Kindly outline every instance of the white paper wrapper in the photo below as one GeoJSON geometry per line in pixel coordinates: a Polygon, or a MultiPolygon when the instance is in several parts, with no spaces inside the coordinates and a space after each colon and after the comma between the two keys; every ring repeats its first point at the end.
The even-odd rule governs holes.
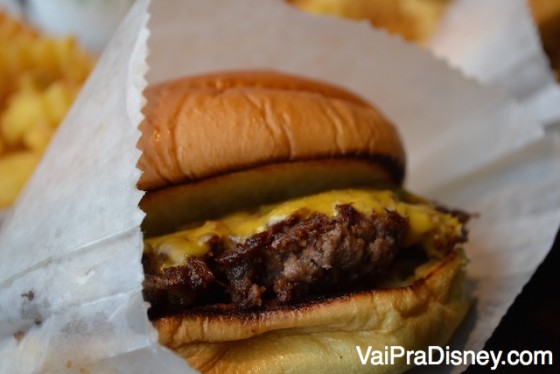
{"type": "Polygon", "coordinates": [[[167,357],[165,366],[153,360],[159,369],[171,368],[170,372],[178,372],[186,367],[185,363],[157,345],[157,335],[148,323],[141,293],[143,274],[140,262],[142,237],[139,227],[144,215],[137,206],[142,194],[135,187],[140,172],[135,168],[139,153],[135,146],[139,135],[137,125],[141,119],[140,111],[144,82],[147,30],[147,2],[140,1],[121,26],[61,127],[40,165],[16,205],[8,213],[0,229],[0,247],[3,260],[0,264],[0,373],[63,372],[120,372],[132,372],[141,365],[139,372],[156,372],[156,367],[149,361],[150,356],[167,357]],[[24,332],[19,341],[13,335],[24,332]]]}
{"type": "Polygon", "coordinates": [[[538,33],[528,8],[527,0],[453,0],[437,32],[429,43],[429,47],[437,54],[448,59],[452,64],[460,68],[467,74],[486,84],[493,84],[509,93],[520,102],[535,119],[546,124],[554,124],[560,122],[560,86],[557,84],[541,45],[538,33]]]}
{"type": "MultiPolygon", "coordinates": [[[[243,0],[234,1],[159,1],[151,3],[148,84],[179,76],[223,69],[268,68],[309,76],[348,87],[376,103],[399,127],[408,149],[409,169],[407,184],[412,190],[479,212],[482,217],[473,224],[471,244],[467,248],[471,258],[470,283],[475,301],[473,311],[455,339],[454,348],[480,349],[525,282],[548,250],[560,219],[558,145],[553,138],[543,138],[543,131],[525,112],[498,89],[480,86],[420,49],[371,29],[367,24],[305,15],[279,1],[243,0]]],[[[143,80],[147,13],[147,1],[138,1],[108,48],[29,186],[0,229],[0,246],[4,260],[0,265],[0,372],[74,372],[85,369],[95,372],[186,372],[186,364],[156,344],[156,334],[147,319],[141,297],[141,237],[139,226],[142,216],[136,205],[142,195],[134,187],[138,177],[136,141],[143,80]],[[19,331],[26,332],[19,342],[12,335],[19,331]]]]}

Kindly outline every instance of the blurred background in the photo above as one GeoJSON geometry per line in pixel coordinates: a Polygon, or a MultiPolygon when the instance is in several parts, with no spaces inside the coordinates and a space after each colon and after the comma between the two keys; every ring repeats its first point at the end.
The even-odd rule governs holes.
{"type": "MultiPolygon", "coordinates": [[[[40,159],[50,140],[94,66],[97,58],[134,0],[0,0],[0,214],[12,205],[40,159]]],[[[560,262],[560,239],[557,239],[552,251],[510,310],[488,343],[485,349],[523,349],[536,348],[560,350],[560,297],[558,291],[560,284],[557,269],[560,262]]],[[[368,21],[373,25],[422,47],[435,32],[452,0],[275,0],[288,2],[302,11],[368,21]]],[[[543,48],[556,79],[560,79],[560,0],[525,0],[538,30],[543,48]]],[[[485,369],[473,367],[470,372],[485,369]]]]}
{"type": "Polygon", "coordinates": [[[134,0],[30,0],[24,1],[0,0],[0,211],[9,207],[15,200],[38,163],[51,138],[95,64],[96,60],[130,6],[134,0]]]}
{"type": "MultiPolygon", "coordinates": [[[[39,161],[53,134],[94,65],[96,58],[101,52],[134,0],[0,0],[0,212],[12,204],[39,161]]],[[[452,0],[283,0],[303,11],[315,14],[325,14],[360,20],[368,20],[371,24],[419,45],[425,44],[435,32],[452,0]]],[[[543,47],[548,57],[551,69],[560,77],[560,0],[526,0],[540,34],[543,47]]]]}

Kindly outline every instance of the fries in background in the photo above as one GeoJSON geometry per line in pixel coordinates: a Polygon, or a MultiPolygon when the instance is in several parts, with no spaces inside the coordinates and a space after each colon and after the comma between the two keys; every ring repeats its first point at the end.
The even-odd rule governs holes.
{"type": "Polygon", "coordinates": [[[33,171],[57,126],[64,117],[78,91],[92,69],[93,59],[82,51],[72,37],[58,38],[49,38],[42,36],[34,30],[0,12],[0,209],[7,207],[13,202],[26,181],[33,171]]]}
{"type": "MultiPolygon", "coordinates": [[[[399,35],[409,41],[421,44],[429,39],[438,26],[447,6],[453,0],[302,0],[286,0],[304,11],[319,14],[329,14],[352,19],[367,19],[376,27],[384,28],[391,33],[399,35]]],[[[560,82],[560,0],[526,0],[529,6],[541,37],[543,47],[550,60],[552,69],[556,71],[557,78],[560,82]]]]}
{"type": "Polygon", "coordinates": [[[383,28],[392,33],[400,35],[407,40],[421,44],[429,38],[437,25],[445,10],[448,0],[328,0],[288,0],[292,4],[305,11],[318,14],[330,14],[353,19],[368,19],[374,26],[383,28]]]}

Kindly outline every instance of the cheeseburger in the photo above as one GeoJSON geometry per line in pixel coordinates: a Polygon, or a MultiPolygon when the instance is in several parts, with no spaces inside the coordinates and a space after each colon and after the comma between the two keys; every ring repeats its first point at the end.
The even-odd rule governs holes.
{"type": "Polygon", "coordinates": [[[144,223],[144,297],[150,303],[149,316],[159,333],[160,342],[186,359],[191,366],[202,372],[220,373],[229,372],[402,372],[408,368],[404,360],[383,366],[363,365],[359,352],[393,346],[416,350],[446,343],[466,313],[469,303],[463,288],[465,258],[460,247],[466,240],[467,213],[447,209],[406,192],[401,188],[405,172],[405,154],[397,131],[378,110],[359,96],[332,85],[274,72],[254,71],[221,73],[191,77],[150,87],[146,92],[147,102],[139,147],[143,152],[138,165],[143,173],[138,185],[147,192],[140,205],[147,214],[144,223]]]}

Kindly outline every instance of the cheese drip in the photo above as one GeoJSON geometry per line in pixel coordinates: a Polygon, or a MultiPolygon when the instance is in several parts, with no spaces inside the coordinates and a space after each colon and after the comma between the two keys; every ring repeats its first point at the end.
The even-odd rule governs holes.
{"type": "Polygon", "coordinates": [[[255,234],[265,231],[268,227],[285,219],[295,213],[304,217],[316,212],[332,217],[338,214],[335,208],[339,205],[349,204],[358,211],[366,215],[374,212],[380,215],[386,214],[387,210],[394,211],[407,218],[409,225],[405,241],[405,247],[419,244],[425,247],[429,255],[438,255],[434,243],[443,238],[461,237],[461,223],[453,216],[436,210],[430,205],[419,200],[412,203],[401,201],[393,190],[349,189],[331,191],[294,199],[280,203],[262,206],[252,211],[234,213],[215,220],[207,221],[197,226],[167,235],[146,239],[144,243],[144,251],[157,259],[160,270],[169,267],[178,266],[185,263],[191,257],[201,257],[209,251],[208,239],[214,236],[223,238],[230,247],[255,234]]]}

